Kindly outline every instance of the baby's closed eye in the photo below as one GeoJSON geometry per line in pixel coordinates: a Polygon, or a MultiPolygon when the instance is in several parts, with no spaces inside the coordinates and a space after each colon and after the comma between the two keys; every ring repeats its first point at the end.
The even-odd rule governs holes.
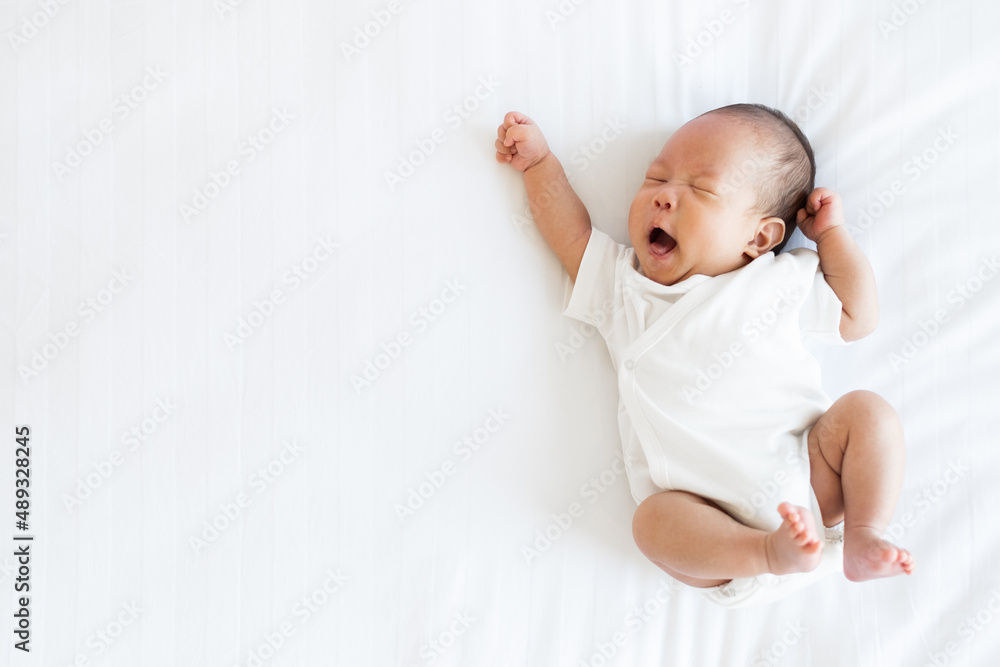
{"type": "MultiPolygon", "coordinates": [[[[713,186],[709,184],[688,182],[687,184],[694,190],[707,195],[716,196],[716,194],[712,188],[713,186]]],[[[647,175],[646,181],[656,183],[666,183],[670,180],[655,178],[647,175]]]]}

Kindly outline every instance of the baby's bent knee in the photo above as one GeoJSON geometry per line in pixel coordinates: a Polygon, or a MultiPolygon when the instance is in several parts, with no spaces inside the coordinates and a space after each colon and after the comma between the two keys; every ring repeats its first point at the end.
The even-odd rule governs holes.
{"type": "Polygon", "coordinates": [[[865,390],[856,390],[843,395],[838,402],[844,401],[842,408],[848,413],[871,424],[880,424],[893,426],[901,424],[898,414],[891,404],[878,394],[865,390]]]}

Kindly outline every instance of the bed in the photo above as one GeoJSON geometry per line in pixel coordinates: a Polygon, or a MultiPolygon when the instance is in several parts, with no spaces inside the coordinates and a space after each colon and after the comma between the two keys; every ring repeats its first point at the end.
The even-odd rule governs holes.
{"type": "Polygon", "coordinates": [[[614,3],[604,0],[490,3],[346,2],[238,0],[116,3],[18,0],[0,6],[3,149],[0,153],[0,332],[6,369],[0,388],[9,453],[0,460],[4,510],[12,514],[3,564],[4,665],[96,665],[514,665],[987,666],[1000,658],[1000,528],[991,511],[1000,503],[998,289],[1000,154],[997,39],[1000,7],[989,1],[614,3]],[[815,346],[830,397],[864,387],[887,397],[903,420],[908,445],[904,486],[889,534],[918,559],[915,575],[860,584],[830,577],[771,606],[732,610],[716,607],[649,564],[631,540],[632,499],[620,464],[615,375],[601,337],[561,312],[570,281],[532,224],[521,176],[494,161],[493,139],[506,111],[523,111],[540,125],[598,228],[627,243],[625,215],[645,168],[674,129],[701,112],[741,100],[779,107],[798,122],[817,151],[817,181],[842,195],[850,227],[877,272],[882,317],[876,333],[847,347],[815,346]]]}

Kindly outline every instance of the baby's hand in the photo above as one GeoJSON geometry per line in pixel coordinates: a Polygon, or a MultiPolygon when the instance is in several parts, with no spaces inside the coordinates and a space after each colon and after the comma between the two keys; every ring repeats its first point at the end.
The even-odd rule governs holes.
{"type": "Polygon", "coordinates": [[[546,142],[538,126],[528,117],[518,112],[512,111],[505,115],[503,124],[498,127],[498,138],[495,143],[496,147],[496,160],[501,163],[508,163],[519,171],[523,172],[542,161],[550,152],[546,142]]]}
{"type": "Polygon", "coordinates": [[[797,225],[802,232],[809,240],[818,243],[820,238],[831,229],[844,225],[844,218],[840,196],[825,187],[815,188],[808,196],[806,206],[797,212],[797,225]]]}

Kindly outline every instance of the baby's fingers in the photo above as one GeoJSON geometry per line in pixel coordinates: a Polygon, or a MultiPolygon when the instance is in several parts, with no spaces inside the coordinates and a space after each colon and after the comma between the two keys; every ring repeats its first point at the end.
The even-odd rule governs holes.
{"type": "Polygon", "coordinates": [[[514,146],[506,146],[500,138],[495,141],[495,145],[497,152],[506,155],[511,155],[517,152],[514,146]]]}
{"type": "Polygon", "coordinates": [[[503,123],[498,126],[497,136],[498,140],[503,141],[506,135],[506,127],[503,123]]]}
{"type": "Polygon", "coordinates": [[[818,190],[814,190],[810,194],[807,199],[805,210],[808,215],[815,215],[821,206],[821,193],[818,193],[818,190]]]}
{"type": "Polygon", "coordinates": [[[518,112],[509,112],[505,117],[503,126],[506,131],[506,135],[500,137],[506,145],[510,146],[517,141],[524,141],[531,137],[533,133],[537,133],[537,127],[533,121],[528,117],[518,112]]]}
{"type": "Polygon", "coordinates": [[[516,125],[531,125],[535,122],[527,116],[519,112],[512,111],[505,114],[503,125],[506,129],[516,125]]]}
{"type": "Polygon", "coordinates": [[[515,141],[522,141],[527,138],[527,131],[523,126],[515,125],[507,128],[505,137],[503,139],[504,145],[509,147],[514,145],[515,141]]]}
{"type": "Polygon", "coordinates": [[[829,189],[824,187],[817,187],[809,195],[807,199],[807,211],[814,214],[820,210],[824,205],[833,204],[837,197],[836,193],[829,189]]]}

